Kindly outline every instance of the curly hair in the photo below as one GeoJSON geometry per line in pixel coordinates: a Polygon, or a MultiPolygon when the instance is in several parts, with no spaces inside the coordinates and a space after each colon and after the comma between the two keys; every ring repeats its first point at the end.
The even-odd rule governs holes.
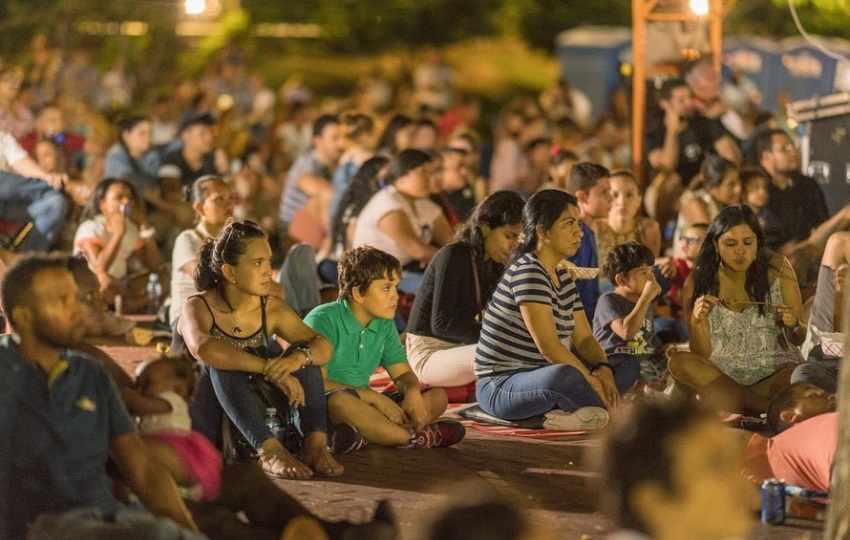
{"type": "Polygon", "coordinates": [[[630,271],[643,265],[653,266],[654,262],[654,257],[650,249],[636,240],[633,240],[614,246],[607,254],[603,263],[603,272],[613,284],[615,277],[620,274],[625,275],[630,271]]]}

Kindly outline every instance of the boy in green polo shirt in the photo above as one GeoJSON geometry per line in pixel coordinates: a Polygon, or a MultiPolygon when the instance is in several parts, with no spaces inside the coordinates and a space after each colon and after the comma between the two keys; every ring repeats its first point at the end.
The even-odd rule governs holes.
{"type": "Polygon", "coordinates": [[[325,336],[333,345],[334,353],[327,365],[322,366],[330,420],[336,424],[347,423],[358,429],[366,441],[380,445],[410,448],[449,447],[463,439],[466,430],[460,423],[451,421],[436,421],[447,409],[447,397],[443,388],[432,388],[420,391],[420,383],[410,366],[393,321],[398,300],[397,288],[401,270],[399,261],[391,255],[370,246],[362,246],[346,252],[341,257],[338,268],[340,298],[334,302],[321,305],[310,312],[304,320],[306,324],[325,336]],[[384,395],[369,388],[369,379],[378,366],[384,367],[399,391],[384,395]]]}

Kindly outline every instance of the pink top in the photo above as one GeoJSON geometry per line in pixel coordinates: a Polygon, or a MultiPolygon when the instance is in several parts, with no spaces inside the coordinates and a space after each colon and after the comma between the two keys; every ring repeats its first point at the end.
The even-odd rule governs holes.
{"type": "Polygon", "coordinates": [[[795,425],[774,437],[768,442],[767,455],[774,476],[785,480],[786,484],[823,491],[829,491],[832,463],[837,448],[838,422],[838,412],[832,412],[816,416],[795,425]]]}

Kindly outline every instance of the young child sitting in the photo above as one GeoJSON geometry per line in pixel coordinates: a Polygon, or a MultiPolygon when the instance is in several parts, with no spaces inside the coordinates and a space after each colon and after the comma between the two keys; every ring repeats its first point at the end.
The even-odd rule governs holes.
{"type": "Polygon", "coordinates": [[[767,172],[759,167],[749,167],[742,169],[740,175],[742,186],[742,202],[751,208],[756,216],[764,232],[766,245],[779,247],[783,234],[783,226],[781,221],[768,207],[771,181],[767,172]]]}
{"type": "Polygon", "coordinates": [[[169,471],[180,486],[187,487],[186,497],[191,499],[212,501],[217,499],[221,485],[222,458],[210,441],[198,432],[192,431],[188,403],[194,393],[195,379],[195,365],[190,359],[183,357],[157,359],[143,365],[137,379],[137,386],[144,395],[161,403],[151,403],[151,409],[162,409],[165,404],[171,409],[166,413],[158,412],[140,414],[139,429],[149,450],[169,471]]]}
{"type": "Polygon", "coordinates": [[[679,256],[672,259],[676,272],[672,279],[666,296],[670,310],[669,320],[662,325],[656,325],[656,333],[664,343],[671,342],[684,342],[689,339],[689,335],[682,305],[681,291],[685,281],[692,271],[695,261],[706,235],[708,224],[702,223],[697,223],[688,226],[679,236],[679,256]]]}
{"type": "Polygon", "coordinates": [[[420,389],[420,383],[409,364],[393,320],[398,300],[398,287],[401,271],[400,263],[395,257],[370,246],[362,246],[343,253],[338,264],[340,299],[318,306],[307,315],[304,322],[329,340],[333,346],[333,355],[323,370],[329,417],[334,424],[347,423],[360,430],[365,440],[379,445],[414,448],[447,447],[463,440],[466,431],[461,424],[453,421],[435,421],[445,412],[447,405],[446,391],[441,388],[420,389]],[[388,394],[369,389],[369,378],[379,366],[385,368],[399,391],[388,394]]]}
{"type": "Polygon", "coordinates": [[[593,322],[594,336],[607,354],[622,353],[634,355],[640,363],[642,378],[647,382],[654,382],[667,368],[657,358],[656,352],[660,344],[653,332],[653,318],[652,303],[661,290],[652,271],[654,259],[651,250],[634,240],[612,247],[604,261],[603,271],[615,286],[614,291],[603,294],[599,300],[593,322]]]}

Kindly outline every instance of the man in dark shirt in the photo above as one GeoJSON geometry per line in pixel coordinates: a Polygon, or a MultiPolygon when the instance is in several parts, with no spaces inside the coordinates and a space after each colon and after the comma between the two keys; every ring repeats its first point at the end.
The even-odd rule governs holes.
{"type": "Polygon", "coordinates": [[[655,175],[647,194],[647,201],[653,216],[663,226],[676,215],[675,208],[681,194],[698,173],[705,158],[709,153],[716,153],[736,163],[740,163],[740,154],[734,139],[718,120],[695,113],[692,103],[692,91],[682,79],[670,79],[662,85],[659,96],[659,104],[664,115],[649,123],[644,142],[648,162],[655,175]]]}
{"type": "Polygon", "coordinates": [[[226,158],[217,156],[214,147],[214,138],[212,128],[215,124],[215,118],[209,113],[190,112],[182,118],[179,124],[179,140],[169,146],[163,159],[163,164],[174,164],[181,170],[183,186],[190,186],[197,178],[207,175],[221,175],[227,172],[226,158]]]}
{"type": "MultiPolygon", "coordinates": [[[[780,245],[788,241],[804,241],[809,237],[813,230],[830,217],[822,190],[815,180],[800,173],[800,152],[787,133],[780,129],[772,129],[761,134],[756,141],[757,154],[759,158],[759,164],[770,174],[769,199],[767,208],[781,220],[784,230],[780,240],[780,245]]],[[[776,249],[781,246],[769,246],[776,249]]]]}

